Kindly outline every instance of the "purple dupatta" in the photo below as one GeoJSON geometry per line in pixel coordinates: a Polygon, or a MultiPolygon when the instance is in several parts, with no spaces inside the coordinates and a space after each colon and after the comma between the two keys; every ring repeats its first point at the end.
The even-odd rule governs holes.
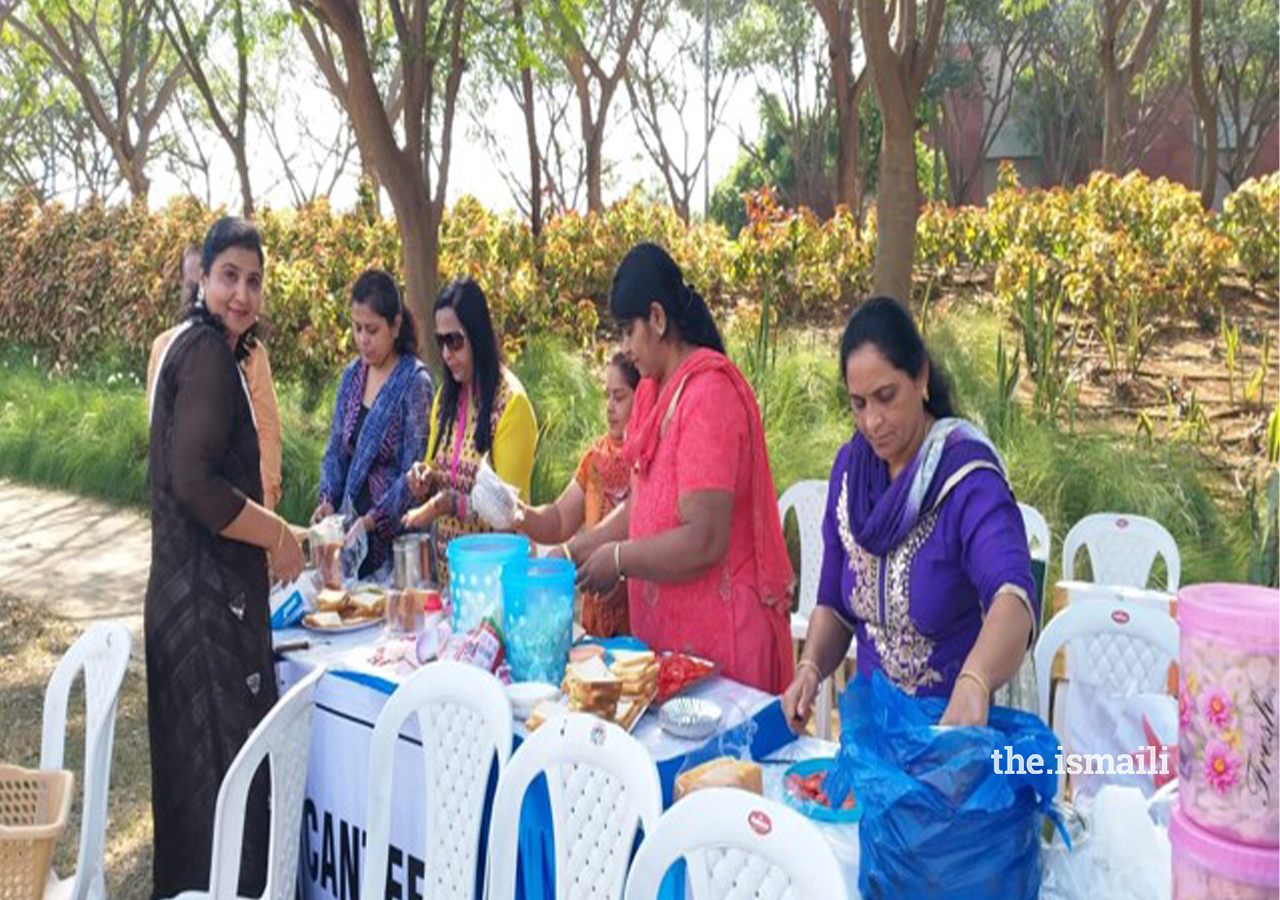
{"type": "Polygon", "coordinates": [[[888,465],[877,456],[863,435],[855,433],[847,470],[849,482],[848,507],[850,531],[859,545],[876,556],[884,556],[898,546],[925,513],[930,512],[956,479],[974,468],[993,468],[1005,478],[1005,469],[997,451],[986,436],[972,424],[960,418],[943,418],[935,422],[912,461],[896,479],[890,480],[888,465]]]}

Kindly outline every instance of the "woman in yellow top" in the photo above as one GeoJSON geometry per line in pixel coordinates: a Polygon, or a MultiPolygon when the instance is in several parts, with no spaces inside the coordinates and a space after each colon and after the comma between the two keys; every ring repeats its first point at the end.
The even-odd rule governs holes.
{"type": "Polygon", "coordinates": [[[415,465],[409,474],[409,485],[416,498],[427,501],[404,516],[405,527],[424,529],[435,523],[440,582],[448,583],[446,546],[455,536],[492,531],[470,508],[470,495],[480,463],[487,454],[496,473],[505,482],[518,489],[522,500],[528,503],[538,431],[532,405],[516,376],[502,364],[486,297],[477,283],[469,279],[451,282],[434,303],[435,337],[445,364],[444,378],[433,402],[425,464],[415,465]]]}

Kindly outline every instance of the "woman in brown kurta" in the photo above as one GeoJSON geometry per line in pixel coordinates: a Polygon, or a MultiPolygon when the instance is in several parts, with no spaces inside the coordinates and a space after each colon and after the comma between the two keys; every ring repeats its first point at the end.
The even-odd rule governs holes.
{"type": "MultiPolygon", "coordinates": [[[[144,615],[154,824],[154,897],[172,897],[185,890],[207,890],[216,799],[223,775],[248,736],[277,699],[268,614],[268,554],[278,576],[293,579],[302,568],[301,549],[285,521],[264,509],[258,438],[247,390],[236,357],[244,353],[260,308],[263,258],[258,232],[240,219],[220,219],[204,242],[200,291],[188,320],[174,337],[159,367],[150,437],[149,469],[152,522],[152,560],[144,615]]],[[[247,817],[240,895],[257,896],[264,886],[267,849],[267,782],[264,770],[254,787],[247,817]]]]}

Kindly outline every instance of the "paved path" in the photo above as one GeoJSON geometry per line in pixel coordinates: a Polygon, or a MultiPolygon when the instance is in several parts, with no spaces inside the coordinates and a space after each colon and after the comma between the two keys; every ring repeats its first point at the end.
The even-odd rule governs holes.
{"type": "Polygon", "coordinates": [[[0,479],[0,589],[26,601],[45,604],[56,614],[76,622],[82,629],[99,620],[122,620],[133,634],[133,656],[142,658],[142,612],[150,561],[150,526],[148,518],[137,510],[118,508],[102,502],[0,479]]]}

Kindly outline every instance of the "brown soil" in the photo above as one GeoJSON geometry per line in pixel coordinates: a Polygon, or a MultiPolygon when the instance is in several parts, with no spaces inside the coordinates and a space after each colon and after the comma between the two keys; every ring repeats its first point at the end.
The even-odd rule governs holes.
{"type": "MultiPolygon", "coordinates": [[[[5,660],[0,672],[0,761],[32,768],[39,765],[44,690],[60,658],[82,630],[77,623],[49,614],[44,604],[34,605],[0,592],[0,657],[5,660]]],[[[152,827],[150,812],[150,769],[145,704],[145,678],[140,664],[133,660],[119,693],[106,838],[107,897],[140,900],[150,896],[152,827]]],[[[84,713],[82,683],[78,681],[69,706],[64,765],[76,775],[76,791],[82,787],[84,748],[84,713]]],[[[54,868],[64,877],[74,870],[79,840],[80,798],[77,793],[69,822],[58,844],[54,868]]]]}

